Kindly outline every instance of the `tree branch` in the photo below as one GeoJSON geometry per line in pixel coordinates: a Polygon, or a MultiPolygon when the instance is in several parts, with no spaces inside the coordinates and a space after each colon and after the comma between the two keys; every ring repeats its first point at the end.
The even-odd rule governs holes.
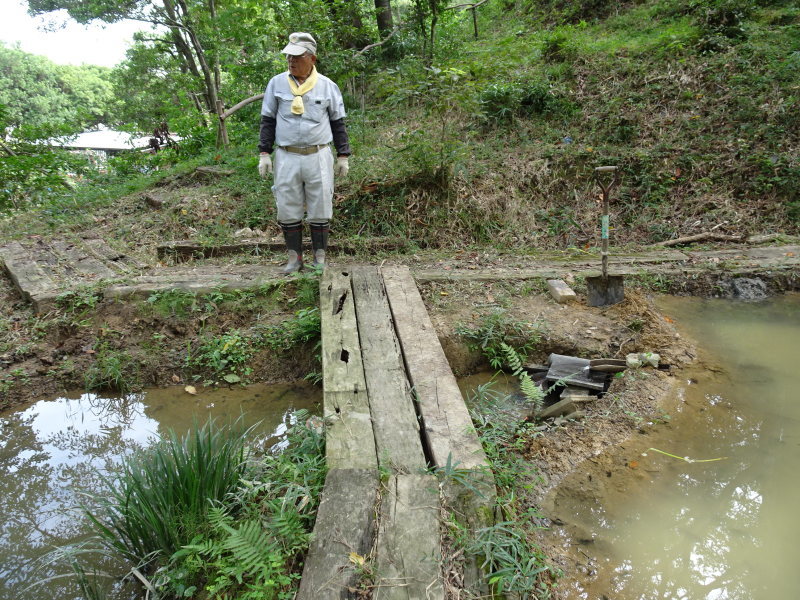
{"type": "Polygon", "coordinates": [[[703,241],[720,241],[743,242],[747,241],[746,236],[729,235],[712,232],[704,232],[699,234],[658,242],[651,245],[655,247],[669,247],[703,241]]]}
{"type": "Polygon", "coordinates": [[[473,3],[463,4],[446,7],[444,10],[449,10],[462,9],[473,10],[480,6],[489,0],[480,0],[479,2],[473,3]]]}
{"type": "Polygon", "coordinates": [[[17,156],[17,154],[8,146],[5,143],[1,138],[0,140],[0,147],[2,147],[5,152],[10,156],[17,156]]]}
{"type": "Polygon", "coordinates": [[[391,38],[402,29],[402,26],[396,28],[384,39],[379,42],[367,45],[364,48],[354,54],[357,56],[364,54],[367,51],[380,46],[387,42],[391,38]]]}
{"type": "Polygon", "coordinates": [[[260,93],[241,101],[219,115],[220,120],[225,120],[234,113],[245,106],[253,102],[264,98],[264,93],[260,93]]]}

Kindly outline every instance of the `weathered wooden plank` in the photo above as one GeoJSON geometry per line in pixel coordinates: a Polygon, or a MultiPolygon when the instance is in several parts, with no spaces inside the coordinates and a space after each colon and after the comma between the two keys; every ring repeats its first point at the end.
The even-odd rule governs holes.
{"type": "Polygon", "coordinates": [[[325,391],[366,391],[356,320],[350,273],[338,271],[331,269],[326,270],[320,283],[320,309],[322,337],[322,357],[325,391]]]}
{"type": "Polygon", "coordinates": [[[437,467],[457,463],[460,468],[481,469],[488,463],[475,431],[461,393],[415,283],[407,267],[383,267],[383,278],[392,314],[410,379],[417,399],[422,420],[423,432],[432,459],[437,467]]]}
{"type": "Polygon", "coordinates": [[[110,262],[116,267],[126,272],[131,272],[132,268],[139,269],[146,267],[142,263],[130,256],[111,247],[105,240],[98,238],[86,238],[81,240],[83,246],[98,259],[110,262]]]}
{"type": "Polygon", "coordinates": [[[379,481],[377,471],[370,469],[333,469],[328,472],[315,524],[313,539],[306,560],[296,600],[336,600],[355,597],[348,589],[357,587],[359,576],[356,565],[349,557],[351,552],[365,557],[370,551],[374,535],[374,514],[379,481]]]}
{"type": "Polygon", "coordinates": [[[320,295],[324,404],[325,419],[328,426],[326,433],[326,459],[330,468],[372,468],[377,470],[377,456],[356,321],[355,308],[349,273],[328,269],[320,282],[320,295]]]}
{"type": "Polygon", "coordinates": [[[392,322],[390,309],[381,278],[376,267],[359,266],[351,269],[360,343],[378,458],[382,466],[396,472],[412,473],[425,468],[426,464],[413,398],[405,371],[402,355],[392,322]]]}
{"type": "Polygon", "coordinates": [[[57,293],[57,284],[37,263],[23,246],[17,242],[12,242],[0,247],[0,257],[3,261],[6,270],[13,283],[24,298],[34,304],[38,310],[43,307],[37,305],[37,300],[44,298],[53,299],[57,293]]]}
{"type": "Polygon", "coordinates": [[[88,253],[87,251],[73,243],[62,240],[54,240],[50,242],[51,248],[65,260],[67,268],[72,268],[77,275],[97,281],[104,278],[114,278],[119,276],[117,272],[112,269],[107,265],[88,253]]]}
{"type": "Polygon", "coordinates": [[[440,573],[441,551],[439,524],[440,502],[437,481],[434,476],[425,474],[400,474],[390,477],[382,496],[375,571],[377,576],[373,598],[377,600],[436,600],[444,598],[444,591],[440,573]]]}
{"type": "MultiPolygon", "coordinates": [[[[285,250],[284,240],[245,239],[235,243],[212,246],[205,245],[189,240],[179,240],[162,243],[156,247],[157,258],[172,257],[178,261],[184,260],[194,257],[207,257],[223,256],[238,253],[281,252],[285,250]]],[[[347,253],[351,254],[366,248],[374,250],[402,250],[408,246],[408,241],[401,238],[369,238],[350,242],[346,240],[332,240],[327,248],[331,252],[347,253]]],[[[302,244],[307,248],[311,246],[310,239],[306,238],[302,244]]]]}
{"type": "Polygon", "coordinates": [[[366,390],[347,392],[335,392],[324,390],[324,412],[326,427],[326,462],[329,468],[342,468],[377,469],[378,463],[373,427],[366,390]]]}

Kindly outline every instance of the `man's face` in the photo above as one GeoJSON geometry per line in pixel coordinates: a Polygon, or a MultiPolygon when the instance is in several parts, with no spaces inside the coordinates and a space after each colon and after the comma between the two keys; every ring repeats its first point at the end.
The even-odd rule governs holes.
{"type": "Polygon", "coordinates": [[[299,56],[287,55],[288,68],[290,73],[295,77],[304,78],[308,77],[316,61],[316,56],[307,53],[299,56]]]}

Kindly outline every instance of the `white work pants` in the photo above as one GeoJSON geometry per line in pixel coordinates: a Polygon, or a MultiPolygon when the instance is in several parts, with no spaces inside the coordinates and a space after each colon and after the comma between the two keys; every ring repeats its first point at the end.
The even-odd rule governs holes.
{"type": "Polygon", "coordinates": [[[332,216],[333,178],[333,170],[334,160],[330,147],[326,146],[315,153],[304,155],[289,152],[280,148],[276,148],[274,159],[274,183],[272,190],[276,201],[278,222],[285,223],[301,221],[306,215],[309,222],[330,220],[332,216]]]}

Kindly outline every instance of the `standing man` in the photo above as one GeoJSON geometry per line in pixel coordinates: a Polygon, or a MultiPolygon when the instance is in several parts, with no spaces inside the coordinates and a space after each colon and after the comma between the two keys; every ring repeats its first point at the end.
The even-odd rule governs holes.
{"type": "Polygon", "coordinates": [[[310,34],[300,32],[290,34],[288,44],[282,51],[287,57],[288,71],[272,78],[266,88],[261,111],[259,175],[264,177],[273,172],[272,152],[275,145],[273,192],[277,206],[277,216],[283,232],[289,259],[282,271],[287,274],[298,271],[303,268],[302,237],[304,214],[310,226],[314,266],[324,268],[330,220],[332,216],[333,177],[345,177],[349,169],[348,158],[351,152],[344,120],[345,110],[341,92],[336,84],[315,70],[317,43],[310,34]],[[335,164],[329,144],[332,140],[337,153],[335,164]]]}

